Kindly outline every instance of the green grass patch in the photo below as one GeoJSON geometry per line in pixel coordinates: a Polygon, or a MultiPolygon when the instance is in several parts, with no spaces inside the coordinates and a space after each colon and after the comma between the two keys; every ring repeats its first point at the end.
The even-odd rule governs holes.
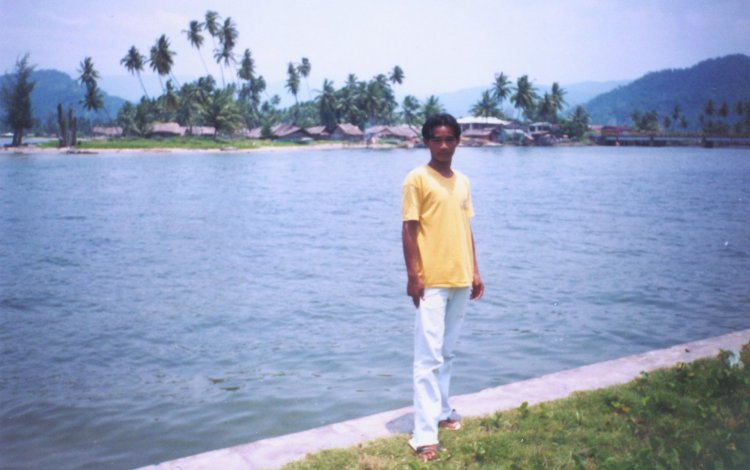
{"type": "MultiPolygon", "coordinates": [[[[261,140],[237,139],[238,140],[216,139],[207,137],[178,137],[158,139],[130,138],[80,140],[76,146],[77,149],[86,150],[144,150],[164,148],[192,150],[209,150],[232,149],[245,150],[272,147],[293,147],[301,145],[296,143],[261,140]]],[[[59,145],[55,140],[38,144],[44,148],[55,148],[59,145]]]]}
{"type": "Polygon", "coordinates": [[[441,442],[447,449],[436,462],[422,463],[413,454],[404,435],[378,440],[347,449],[324,451],[283,467],[288,470],[313,469],[475,469],[480,468],[503,469],[745,469],[750,468],[750,343],[743,347],[739,357],[724,351],[716,357],[644,374],[629,383],[595,391],[575,393],[566,399],[530,406],[525,403],[520,408],[480,418],[465,419],[463,429],[457,432],[440,431],[441,442]]]}

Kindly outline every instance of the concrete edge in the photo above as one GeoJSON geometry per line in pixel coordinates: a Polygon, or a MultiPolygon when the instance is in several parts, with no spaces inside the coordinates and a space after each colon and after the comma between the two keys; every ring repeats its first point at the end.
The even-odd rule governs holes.
{"type": "MultiPolygon", "coordinates": [[[[451,402],[463,416],[482,416],[518,407],[525,402],[531,405],[567,397],[574,392],[592,390],[625,383],[645,372],[673,366],[680,362],[691,362],[702,358],[714,356],[721,350],[737,351],[750,340],[750,329],[692,342],[554,373],[531,379],[483,390],[476,393],[451,397],[451,402]]],[[[412,407],[407,407],[278,437],[265,439],[247,444],[203,453],[142,468],[152,470],[197,470],[221,468],[225,470],[272,469],[303,458],[308,454],[328,449],[349,447],[386,436],[411,432],[412,423],[412,407]]]]}

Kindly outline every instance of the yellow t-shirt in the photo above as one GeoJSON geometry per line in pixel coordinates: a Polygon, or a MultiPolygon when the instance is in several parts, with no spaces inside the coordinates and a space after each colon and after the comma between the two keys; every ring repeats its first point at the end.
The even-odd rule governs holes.
{"type": "Polygon", "coordinates": [[[406,177],[403,184],[402,221],[419,221],[417,243],[419,250],[418,268],[420,277],[427,287],[466,287],[472,285],[474,268],[473,263],[473,248],[470,224],[469,220],[474,214],[471,198],[469,181],[466,176],[454,169],[451,178],[446,178],[427,165],[412,170],[406,177]]]}

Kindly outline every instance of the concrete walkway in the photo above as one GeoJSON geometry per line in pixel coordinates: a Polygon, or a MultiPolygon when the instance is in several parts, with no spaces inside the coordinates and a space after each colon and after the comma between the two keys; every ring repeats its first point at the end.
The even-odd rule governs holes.
{"type": "MultiPolygon", "coordinates": [[[[496,412],[516,408],[526,401],[530,405],[563,398],[576,391],[593,390],[627,382],[639,376],[641,372],[670,367],[680,362],[691,362],[698,359],[717,355],[721,349],[738,352],[742,345],[750,342],[750,329],[734,333],[568,370],[481,391],[477,393],[452,397],[451,403],[464,417],[483,416],[496,412]]],[[[204,453],[144,468],[161,470],[238,469],[273,469],[321,450],[354,446],[360,443],[391,435],[411,432],[413,410],[409,407],[364,417],[288,435],[266,439],[243,445],[204,453]]]]}

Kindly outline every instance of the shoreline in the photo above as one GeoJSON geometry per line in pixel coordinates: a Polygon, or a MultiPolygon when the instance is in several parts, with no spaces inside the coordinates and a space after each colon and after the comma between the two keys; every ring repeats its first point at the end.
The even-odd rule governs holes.
{"type": "Polygon", "coordinates": [[[263,146],[255,148],[241,148],[229,146],[220,146],[213,148],[154,147],[150,148],[95,148],[57,147],[53,148],[41,147],[34,144],[26,144],[19,147],[0,147],[0,154],[52,154],[75,155],[116,154],[153,153],[163,153],[163,154],[184,152],[197,153],[215,153],[219,152],[232,153],[277,152],[286,151],[290,152],[316,150],[336,150],[355,149],[382,150],[404,148],[395,145],[377,144],[372,145],[345,143],[328,143],[324,144],[279,146],[263,146]]]}
{"type": "MultiPolygon", "coordinates": [[[[626,383],[639,377],[642,373],[675,366],[680,363],[689,363],[718,354],[722,350],[737,352],[750,340],[750,328],[677,345],[552,373],[467,394],[452,397],[452,403],[464,417],[479,417],[519,407],[525,403],[529,406],[566,398],[575,392],[591,391],[626,383]]],[[[343,449],[386,437],[402,435],[405,442],[413,424],[413,407],[405,407],[298,432],[192,455],[172,460],[144,466],[138,470],[197,470],[209,468],[236,469],[275,469],[304,458],[308,455],[331,449],[343,449]]]]}

